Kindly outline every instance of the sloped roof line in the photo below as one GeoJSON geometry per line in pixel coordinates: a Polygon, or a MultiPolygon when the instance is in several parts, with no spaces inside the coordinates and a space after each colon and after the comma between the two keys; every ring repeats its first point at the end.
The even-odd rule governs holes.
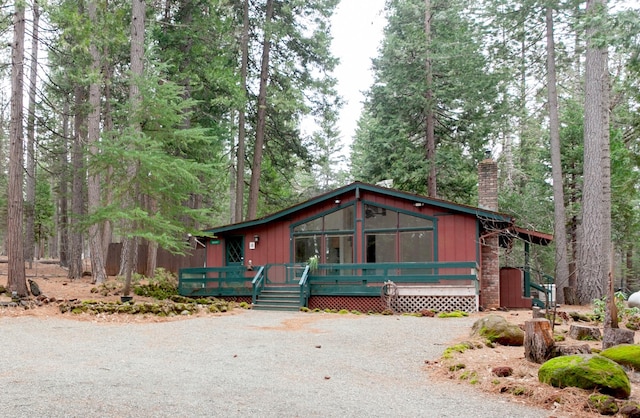
{"type": "Polygon", "coordinates": [[[207,232],[216,233],[257,226],[270,222],[304,209],[323,201],[333,199],[346,193],[353,192],[357,194],[359,190],[374,192],[389,196],[402,198],[424,204],[454,211],[468,214],[494,221],[512,223],[515,221],[510,215],[482,208],[460,204],[440,199],[423,196],[411,193],[356,181],[350,184],[319,195],[280,211],[252,220],[210,228],[205,230],[207,232]]]}

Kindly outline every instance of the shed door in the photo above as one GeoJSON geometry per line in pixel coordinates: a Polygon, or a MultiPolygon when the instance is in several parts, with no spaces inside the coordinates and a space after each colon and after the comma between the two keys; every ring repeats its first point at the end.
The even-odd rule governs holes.
{"type": "Polygon", "coordinates": [[[239,266],[244,264],[244,236],[234,236],[226,238],[226,266],[239,266]]]}

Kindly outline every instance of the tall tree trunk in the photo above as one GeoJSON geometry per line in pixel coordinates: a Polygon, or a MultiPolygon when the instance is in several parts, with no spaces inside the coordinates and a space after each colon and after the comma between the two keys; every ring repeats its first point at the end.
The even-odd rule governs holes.
{"type": "Polygon", "coordinates": [[[568,285],[569,273],[567,254],[566,220],[565,209],[564,190],[562,169],[559,124],[556,71],[555,62],[555,50],[553,20],[553,7],[549,4],[546,9],[547,62],[547,82],[551,157],[553,186],[554,206],[555,273],[556,288],[560,290],[557,294],[559,303],[564,303],[563,288],[568,285]]]}
{"type": "MultiPolygon", "coordinates": [[[[129,99],[131,106],[131,114],[132,120],[131,127],[134,132],[141,132],[138,112],[140,111],[141,99],[138,83],[143,75],[144,67],[143,63],[144,55],[144,48],[145,12],[146,6],[144,0],[133,0],[131,24],[131,49],[130,54],[131,74],[131,78],[129,86],[129,99]]],[[[137,240],[134,236],[126,239],[122,249],[127,248],[129,251],[123,252],[125,283],[123,292],[124,296],[129,296],[131,288],[132,273],[136,267],[137,257],[137,240]]],[[[131,190],[129,198],[129,204],[134,204],[139,198],[137,190],[131,190]]],[[[129,172],[130,178],[134,178],[137,172],[137,168],[133,163],[129,168],[129,172]]],[[[128,225],[132,230],[135,225],[128,225]]]]}
{"type": "MultiPolygon", "coordinates": [[[[584,170],[582,214],[578,292],[580,302],[585,304],[605,294],[609,268],[610,228],[611,223],[610,204],[610,188],[608,130],[608,84],[607,49],[598,44],[597,36],[599,28],[592,22],[602,22],[602,19],[592,19],[586,30],[587,43],[585,65],[585,104],[584,127],[584,170]]],[[[586,14],[593,17],[606,14],[606,0],[588,0],[586,14]]]]}
{"type": "Polygon", "coordinates": [[[31,269],[34,258],[35,238],[35,208],[36,186],[36,159],[35,136],[35,108],[37,79],[38,51],[38,47],[39,41],[38,36],[40,11],[37,0],[33,1],[33,14],[31,56],[29,82],[29,90],[28,95],[29,99],[27,121],[27,150],[26,155],[27,159],[26,170],[25,217],[26,215],[25,242],[25,257],[31,269]]]}
{"type": "MultiPolygon", "coordinates": [[[[89,87],[89,98],[90,112],[88,116],[87,131],[87,139],[90,157],[98,154],[98,143],[100,139],[100,116],[101,112],[100,101],[100,86],[101,82],[100,71],[101,67],[100,56],[94,35],[91,40],[89,48],[92,60],[91,67],[92,80],[89,87]]],[[[92,279],[94,283],[102,283],[106,281],[106,276],[102,232],[102,225],[98,223],[92,223],[89,228],[89,243],[91,258],[92,279]]],[[[87,181],[88,211],[91,215],[101,207],[101,195],[100,176],[96,174],[89,174],[87,181]]],[[[97,20],[97,2],[93,0],[88,2],[88,14],[93,26],[93,34],[97,33],[98,29],[97,20]]]]}
{"type": "Polygon", "coordinates": [[[74,131],[72,153],[72,163],[73,171],[72,175],[71,216],[69,251],[69,263],[68,278],[72,280],[79,279],[82,277],[83,268],[82,264],[83,244],[83,237],[79,227],[79,222],[84,212],[84,194],[85,170],[83,144],[86,137],[86,114],[83,108],[87,99],[87,95],[86,88],[79,86],[75,87],[74,131]]]}
{"type": "MultiPolygon", "coordinates": [[[[108,136],[105,140],[110,141],[113,134],[114,126],[111,104],[112,96],[110,83],[105,83],[104,90],[103,123],[104,131],[108,136]]],[[[111,222],[107,220],[102,225],[103,229],[102,234],[103,243],[102,246],[105,259],[107,258],[109,246],[112,241],[112,226],[111,222]]],[[[108,58],[103,61],[104,80],[111,80],[114,72],[112,63],[108,58]]],[[[112,196],[111,189],[107,187],[107,188],[103,190],[104,205],[109,205],[112,201],[112,196]]],[[[110,179],[112,172],[112,168],[108,168],[104,184],[110,184],[110,179]]],[[[104,55],[106,58],[110,56],[109,51],[105,50],[104,55]]]]}
{"type": "Polygon", "coordinates": [[[425,142],[426,156],[429,166],[429,170],[427,178],[427,182],[428,196],[433,198],[437,197],[437,178],[436,155],[434,113],[433,82],[431,55],[431,0],[425,0],[425,37],[427,44],[427,57],[425,62],[426,82],[426,113],[425,117],[426,121],[425,142]]]}
{"type": "MultiPolygon", "coordinates": [[[[235,203],[235,222],[239,222],[243,220],[244,199],[245,181],[244,177],[246,152],[245,147],[246,131],[245,127],[246,121],[246,106],[244,101],[239,111],[238,124],[238,142],[237,147],[235,203]]],[[[243,0],[243,27],[241,41],[241,86],[245,99],[247,96],[248,47],[249,43],[249,7],[248,0],[243,0]]]]}
{"type": "Polygon", "coordinates": [[[264,37],[261,64],[261,68],[257,115],[256,137],[254,151],[247,214],[247,219],[251,220],[257,218],[257,208],[259,197],[262,158],[265,139],[266,116],[267,96],[267,88],[269,76],[269,59],[271,43],[270,37],[272,32],[270,27],[274,8],[274,0],[267,0],[266,7],[266,14],[264,28],[264,37]]]}
{"type": "Polygon", "coordinates": [[[11,110],[8,189],[7,196],[8,211],[7,216],[8,220],[7,233],[8,273],[8,289],[21,297],[27,296],[27,291],[24,259],[23,236],[23,118],[23,86],[24,76],[23,72],[25,27],[25,11],[23,2],[17,2],[13,19],[14,30],[13,35],[11,72],[11,110]]]}
{"type": "Polygon", "coordinates": [[[69,127],[69,105],[66,97],[63,106],[62,124],[63,134],[61,139],[61,143],[58,160],[60,165],[59,180],[59,197],[58,220],[58,229],[60,236],[60,246],[59,250],[60,266],[66,268],[69,266],[69,244],[68,205],[68,149],[69,127]]]}

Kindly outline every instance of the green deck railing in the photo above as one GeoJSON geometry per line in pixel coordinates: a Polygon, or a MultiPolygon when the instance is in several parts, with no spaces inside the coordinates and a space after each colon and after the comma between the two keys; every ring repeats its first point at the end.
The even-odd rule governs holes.
{"type": "Polygon", "coordinates": [[[555,283],[554,277],[543,272],[526,266],[514,267],[523,271],[524,283],[523,295],[526,297],[532,297],[533,301],[533,305],[543,307],[550,305],[551,292],[550,289],[531,280],[531,273],[535,273],[544,281],[546,285],[555,283]],[[532,290],[542,292],[545,296],[545,300],[542,300],[532,295],[532,290]]]}
{"type": "Polygon", "coordinates": [[[471,281],[475,286],[477,295],[479,290],[478,275],[478,265],[474,262],[429,262],[427,263],[376,263],[354,264],[320,264],[317,269],[309,274],[310,294],[315,295],[371,296],[379,296],[381,288],[386,281],[390,280],[396,283],[417,285],[424,284],[447,283],[465,281],[471,281]]]}
{"type": "Polygon", "coordinates": [[[251,296],[253,292],[252,281],[256,275],[263,271],[261,266],[254,266],[254,270],[249,270],[244,266],[233,266],[229,267],[218,267],[184,268],[179,270],[179,276],[178,291],[180,295],[197,297],[200,296],[217,296],[222,297],[245,296],[251,296]]]}
{"type": "Polygon", "coordinates": [[[186,268],[179,270],[179,293],[184,296],[216,296],[221,297],[250,296],[254,303],[266,284],[294,284],[300,287],[300,304],[305,307],[311,295],[367,296],[378,296],[384,283],[389,280],[399,284],[427,284],[469,281],[474,284],[478,295],[478,265],[474,262],[430,262],[428,263],[376,263],[354,264],[321,264],[312,272],[307,264],[270,264],[263,266],[254,266],[254,270],[247,270],[245,266],[222,267],[186,268]]]}

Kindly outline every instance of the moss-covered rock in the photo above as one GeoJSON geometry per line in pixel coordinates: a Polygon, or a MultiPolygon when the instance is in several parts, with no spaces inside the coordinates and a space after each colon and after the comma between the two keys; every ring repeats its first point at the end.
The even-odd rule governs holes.
{"type": "Polygon", "coordinates": [[[517,325],[509,323],[506,319],[498,315],[489,315],[476,321],[472,327],[472,336],[480,336],[487,339],[492,343],[498,343],[502,345],[517,346],[522,346],[524,341],[524,332],[517,325]]]}
{"type": "Polygon", "coordinates": [[[544,363],[537,372],[539,381],[559,388],[570,387],[576,387],[588,390],[598,389],[601,393],[623,399],[629,397],[631,390],[629,379],[622,367],[613,361],[599,355],[588,355],[583,354],[577,355],[556,357],[544,363]]]}
{"type": "Polygon", "coordinates": [[[603,351],[599,354],[622,365],[640,371],[640,345],[632,344],[623,344],[611,347],[603,351]]]}
{"type": "Polygon", "coordinates": [[[593,394],[589,396],[589,397],[587,402],[590,408],[594,409],[602,415],[615,415],[619,410],[616,400],[612,396],[599,394],[593,394]]]}

